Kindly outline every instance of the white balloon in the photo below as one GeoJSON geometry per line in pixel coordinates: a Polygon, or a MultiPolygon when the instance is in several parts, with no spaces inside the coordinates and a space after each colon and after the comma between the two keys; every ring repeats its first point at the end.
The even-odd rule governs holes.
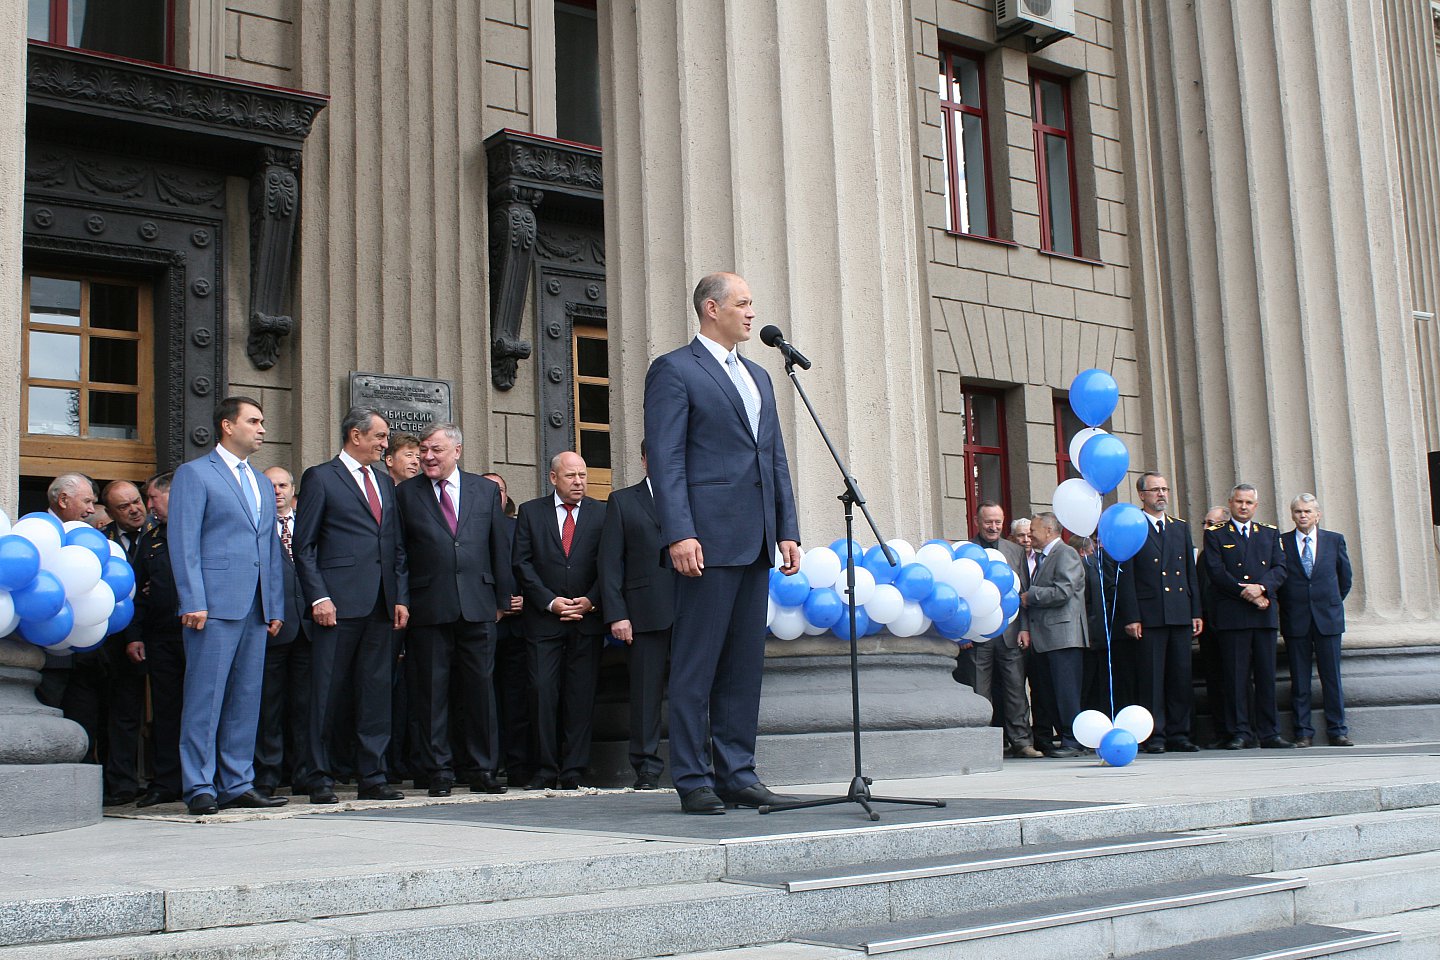
{"type": "Polygon", "coordinates": [[[803,634],[806,622],[802,605],[793,607],[781,607],[777,608],[773,622],[770,627],[772,633],[777,639],[786,640],[794,640],[803,634]]]}
{"type": "Polygon", "coordinates": [[[1153,717],[1145,707],[1138,705],[1131,705],[1123,708],[1117,713],[1114,724],[1118,728],[1126,730],[1134,736],[1137,743],[1144,743],[1152,734],[1154,727],[1153,717]]]}
{"type": "Polygon", "coordinates": [[[0,508],[0,536],[6,535],[10,533],[12,528],[12,522],[4,510],[0,508]]]}
{"type": "Polygon", "coordinates": [[[118,559],[127,560],[123,547],[116,541],[107,539],[107,543],[112,556],[118,559]]]}
{"type": "Polygon", "coordinates": [[[1008,563],[1008,560],[1002,552],[996,548],[986,548],[985,551],[989,559],[1008,563]]]}
{"type": "MultiPolygon", "coordinates": [[[[0,589],[0,625],[9,624],[13,618],[18,624],[18,618],[15,617],[13,601],[8,590],[0,589]]],[[[7,630],[0,633],[0,637],[7,634],[11,631],[7,630]]]]}
{"type": "Polygon", "coordinates": [[[985,578],[984,573],[979,563],[967,557],[953,560],[944,573],[939,579],[955,589],[962,598],[968,597],[985,578]]]}
{"type": "Polygon", "coordinates": [[[1095,710],[1085,710],[1075,717],[1072,724],[1072,731],[1076,740],[1086,747],[1093,749],[1098,747],[1103,737],[1113,726],[1110,720],[1105,714],[1095,710]]]}
{"type": "Polygon", "coordinates": [[[74,530],[90,526],[86,521],[80,520],[65,521],[62,525],[66,534],[74,530]]]}
{"type": "MultiPolygon", "coordinates": [[[[872,598],[876,589],[877,585],[873,576],[869,570],[857,564],[854,569],[855,589],[855,605],[863,608],[872,598]]],[[[841,577],[839,582],[834,585],[843,602],[849,603],[848,582],[845,577],[841,577]]]]}
{"type": "Polygon", "coordinates": [[[927,568],[936,578],[940,578],[954,560],[954,556],[950,549],[938,543],[931,543],[923,546],[916,552],[914,561],[927,568]]]}
{"type": "MultiPolygon", "coordinates": [[[[970,608],[973,624],[974,618],[984,616],[993,611],[1000,611],[1001,594],[998,588],[988,580],[982,580],[973,591],[963,596],[970,608]]],[[[996,627],[1004,619],[1002,610],[996,622],[996,627]]],[[[983,632],[991,632],[992,628],[983,632]]]]}
{"type": "Polygon", "coordinates": [[[11,532],[28,540],[36,547],[40,555],[42,567],[50,570],[51,564],[63,545],[60,533],[53,524],[46,520],[36,517],[31,518],[23,518],[14,524],[11,532]]]}
{"type": "Polygon", "coordinates": [[[891,584],[877,584],[869,601],[865,606],[866,613],[872,621],[883,624],[891,624],[900,617],[905,606],[905,599],[898,589],[891,584]]]}
{"type": "Polygon", "coordinates": [[[53,563],[45,565],[60,581],[65,588],[67,598],[77,597],[92,590],[100,581],[103,571],[99,561],[95,554],[86,547],[78,545],[68,545],[60,549],[53,563]]]}
{"type": "Polygon", "coordinates": [[[1053,510],[1061,524],[1073,533],[1082,536],[1090,536],[1098,524],[1103,505],[1101,494],[1082,478],[1071,478],[1059,484],[1052,497],[1053,510]]]}
{"type": "Polygon", "coordinates": [[[805,553],[801,558],[800,571],[805,574],[812,589],[834,586],[842,571],[842,563],[838,555],[828,547],[816,547],[805,553]]]}
{"type": "Polygon", "coordinates": [[[899,538],[886,541],[886,544],[898,555],[898,559],[901,566],[913,561],[917,550],[906,540],[899,538]]]}
{"type": "Polygon", "coordinates": [[[1078,472],[1079,468],[1079,458],[1080,450],[1088,440],[1095,436],[1103,435],[1108,432],[1098,427],[1086,427],[1076,433],[1069,443],[1068,450],[1070,462],[1078,472]]]}
{"type": "Polygon", "coordinates": [[[773,624],[777,606],[772,596],[767,598],[767,609],[766,624],[767,628],[773,624]]]}
{"type": "Polygon", "coordinates": [[[890,632],[898,637],[910,637],[920,635],[928,626],[928,622],[918,602],[908,600],[904,605],[901,615],[889,625],[890,632]]]}
{"type": "Polygon", "coordinates": [[[803,633],[808,636],[818,636],[826,633],[830,631],[831,627],[818,626],[809,622],[807,618],[803,633]]]}
{"type": "Polygon", "coordinates": [[[972,615],[972,631],[982,636],[994,633],[1002,624],[1004,620],[1003,611],[999,608],[998,604],[985,615],[972,615]]]}
{"type": "Polygon", "coordinates": [[[108,584],[98,583],[91,590],[70,599],[74,614],[74,621],[77,626],[85,626],[106,623],[113,612],[116,598],[108,584]]]}
{"type": "Polygon", "coordinates": [[[100,643],[106,636],[108,623],[103,622],[85,625],[76,624],[63,642],[69,649],[82,649],[100,643]]]}
{"type": "MultiPolygon", "coordinates": [[[[0,622],[0,637],[6,637],[13,633],[18,627],[21,618],[13,612],[13,600],[10,605],[11,609],[11,615],[5,620],[0,622]]],[[[6,592],[7,600],[9,597],[8,591],[6,592]]]]}

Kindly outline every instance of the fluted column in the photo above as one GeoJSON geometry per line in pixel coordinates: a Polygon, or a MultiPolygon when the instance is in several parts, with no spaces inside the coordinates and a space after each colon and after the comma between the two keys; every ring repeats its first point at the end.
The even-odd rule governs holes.
{"type": "MultiPolygon", "coordinates": [[[[20,330],[23,198],[24,190],[25,109],[26,7],[20,0],[0,0],[0,89],[0,316],[3,320],[3,339],[0,343],[0,383],[18,384],[20,379],[20,330]]],[[[14,518],[18,492],[20,417],[19,389],[0,391],[0,507],[14,518]]]]}
{"type": "Polygon", "coordinates": [[[1136,192],[1164,199],[1163,218],[1139,221],[1131,243],[1146,276],[1148,389],[1156,430],[1177,437],[1179,485],[1192,515],[1223,498],[1235,480],[1249,480],[1262,490],[1261,517],[1288,526],[1288,500],[1311,490],[1321,499],[1325,525],[1347,535],[1358,584],[1348,604],[1348,643],[1434,642],[1433,620],[1440,608],[1434,547],[1429,538],[1424,419],[1412,323],[1411,240],[1407,237],[1384,6],[1379,0],[1316,4],[1285,0],[1263,3],[1122,2],[1117,42],[1123,44],[1136,192]]]}

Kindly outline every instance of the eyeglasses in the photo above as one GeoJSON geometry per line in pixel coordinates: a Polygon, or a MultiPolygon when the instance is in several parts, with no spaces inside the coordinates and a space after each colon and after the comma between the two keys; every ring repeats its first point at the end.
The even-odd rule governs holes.
{"type": "Polygon", "coordinates": [[[1139,492],[1146,493],[1169,493],[1169,487],[1151,487],[1139,492]]]}

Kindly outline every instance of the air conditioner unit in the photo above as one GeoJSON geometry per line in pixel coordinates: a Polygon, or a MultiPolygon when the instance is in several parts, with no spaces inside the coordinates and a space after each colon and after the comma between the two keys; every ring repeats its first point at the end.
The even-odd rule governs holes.
{"type": "Polygon", "coordinates": [[[1075,28],[1074,0],[995,0],[995,8],[997,28],[1004,36],[1013,36],[1022,33],[1051,42],[1074,34],[1075,28]]]}

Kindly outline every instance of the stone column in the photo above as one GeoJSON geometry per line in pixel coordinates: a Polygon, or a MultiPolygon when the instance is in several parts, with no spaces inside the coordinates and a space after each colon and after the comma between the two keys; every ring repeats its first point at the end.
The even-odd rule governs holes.
{"type": "MultiPolygon", "coordinates": [[[[0,383],[19,384],[20,375],[20,327],[24,177],[25,110],[26,6],[19,0],[0,0],[0,108],[0,316],[4,322],[3,340],[0,344],[0,383]]],[[[17,504],[19,463],[20,398],[18,389],[0,391],[0,479],[0,506],[13,520],[17,504]]]]}
{"type": "Polygon", "coordinates": [[[1348,606],[1347,646],[1434,642],[1434,619],[1440,607],[1434,546],[1429,538],[1425,430],[1412,314],[1411,255],[1398,157],[1396,88],[1386,43],[1386,4],[1373,0],[1331,4],[1146,2],[1121,0],[1116,38],[1124,54],[1131,176],[1137,199],[1157,201],[1158,219],[1137,218],[1131,249],[1145,278],[1136,288],[1149,371],[1144,381],[1155,434],[1175,437],[1176,475],[1188,516],[1222,500],[1235,480],[1251,481],[1262,491],[1261,519],[1289,526],[1288,501],[1302,491],[1316,492],[1324,511],[1323,525],[1346,534],[1358,578],[1348,606]]]}

